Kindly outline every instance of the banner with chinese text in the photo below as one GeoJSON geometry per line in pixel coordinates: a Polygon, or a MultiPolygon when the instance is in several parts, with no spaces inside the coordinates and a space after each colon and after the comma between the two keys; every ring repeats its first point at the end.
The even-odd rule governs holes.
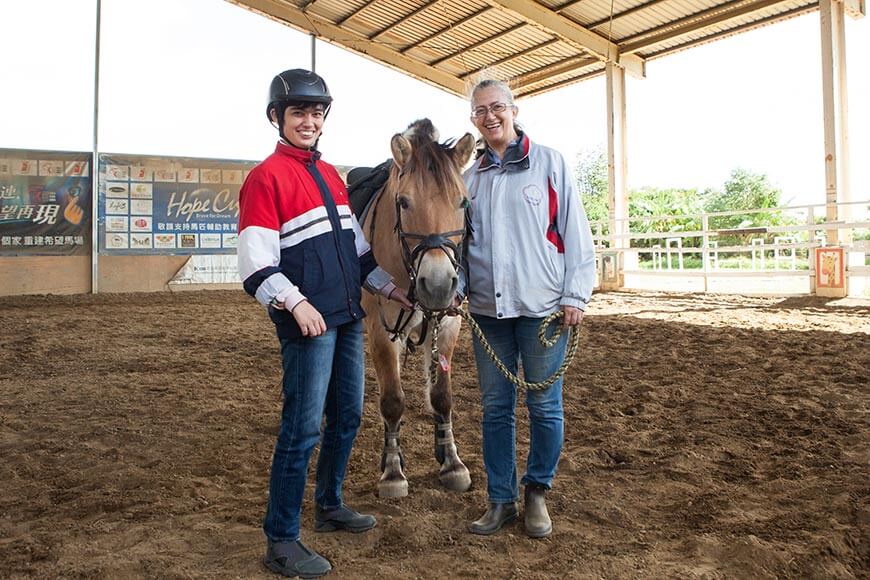
{"type": "Polygon", "coordinates": [[[101,253],[132,254],[227,254],[236,252],[238,237],[239,189],[255,162],[208,159],[107,154],[100,154],[99,159],[99,232],[101,253]]]}
{"type": "Polygon", "coordinates": [[[0,256],[71,255],[85,255],[89,253],[92,209],[91,154],[80,152],[60,152],[13,149],[0,149],[0,256]]]}

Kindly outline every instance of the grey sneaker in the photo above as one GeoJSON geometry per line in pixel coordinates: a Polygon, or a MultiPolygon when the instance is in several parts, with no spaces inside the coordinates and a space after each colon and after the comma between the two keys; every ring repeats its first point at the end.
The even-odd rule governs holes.
{"type": "Polygon", "coordinates": [[[332,532],[338,530],[345,530],[355,533],[360,533],[371,529],[375,527],[377,522],[374,516],[365,514],[361,514],[345,506],[332,510],[324,510],[319,506],[315,506],[315,532],[332,532]]]}
{"type": "Polygon", "coordinates": [[[332,567],[328,560],[303,545],[301,541],[287,542],[274,542],[269,540],[267,544],[267,552],[263,560],[264,565],[272,571],[288,577],[315,578],[322,576],[330,571],[332,567]]]}

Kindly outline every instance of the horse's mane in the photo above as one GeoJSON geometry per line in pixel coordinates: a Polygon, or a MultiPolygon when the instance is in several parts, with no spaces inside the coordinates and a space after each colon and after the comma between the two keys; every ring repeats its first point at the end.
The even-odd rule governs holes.
{"type": "Polygon", "coordinates": [[[411,143],[413,152],[412,157],[405,170],[412,173],[417,181],[419,191],[424,190],[424,178],[428,174],[435,182],[437,191],[446,196],[456,189],[459,179],[458,173],[450,152],[456,140],[451,139],[438,143],[439,133],[428,117],[412,122],[402,134],[411,143]]]}

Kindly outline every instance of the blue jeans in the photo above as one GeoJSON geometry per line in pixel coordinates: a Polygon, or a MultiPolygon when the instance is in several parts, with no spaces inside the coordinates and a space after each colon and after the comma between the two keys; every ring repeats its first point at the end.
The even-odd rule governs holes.
{"type": "Polygon", "coordinates": [[[263,528],[267,537],[274,541],[293,541],[299,539],[300,516],[310,457],[316,444],[320,441],[320,451],[316,473],[315,502],[326,510],[340,507],[343,480],[354,440],[361,420],[364,391],[364,354],[362,322],[356,321],[329,330],[316,338],[281,339],[283,366],[283,405],[281,425],[272,463],[267,510],[263,528]],[[324,416],[326,420],[321,435],[321,423],[324,416]]]}
{"type": "MultiPolygon", "coordinates": [[[[509,503],[519,500],[516,460],[516,421],[515,414],[517,388],[502,375],[475,336],[474,348],[483,409],[483,451],[489,501],[493,503],[509,503]]],[[[512,373],[517,374],[518,361],[522,361],[525,381],[538,382],[550,377],[564,361],[567,339],[565,331],[553,347],[545,348],[540,342],[537,335],[542,319],[525,317],[500,319],[479,315],[472,315],[500,359],[512,373]]],[[[564,426],[562,396],[562,378],[548,388],[540,391],[526,390],[526,404],[529,412],[530,442],[526,472],[522,479],[522,485],[537,484],[550,489],[556,472],[564,437],[564,426]]]]}

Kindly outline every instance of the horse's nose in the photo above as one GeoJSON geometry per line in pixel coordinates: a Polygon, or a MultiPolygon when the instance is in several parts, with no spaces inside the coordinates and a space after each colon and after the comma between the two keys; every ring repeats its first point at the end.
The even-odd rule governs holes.
{"type": "Polygon", "coordinates": [[[446,308],[451,304],[458,284],[458,277],[455,272],[451,272],[444,277],[438,276],[433,279],[431,276],[420,276],[418,279],[418,295],[424,303],[428,303],[429,308],[446,308]]]}

